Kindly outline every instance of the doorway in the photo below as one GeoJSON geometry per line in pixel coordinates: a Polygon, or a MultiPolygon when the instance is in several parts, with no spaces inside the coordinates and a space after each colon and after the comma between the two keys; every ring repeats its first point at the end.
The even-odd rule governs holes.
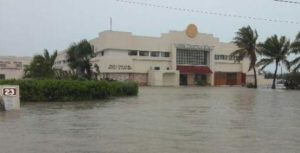
{"type": "Polygon", "coordinates": [[[236,85],[237,83],[237,74],[235,73],[227,73],[227,77],[226,75],[227,79],[227,85],[236,85]]]}
{"type": "Polygon", "coordinates": [[[0,80],[5,80],[5,74],[0,74],[0,80]]]}
{"type": "Polygon", "coordinates": [[[180,74],[180,85],[187,85],[187,74],[180,74]]]}

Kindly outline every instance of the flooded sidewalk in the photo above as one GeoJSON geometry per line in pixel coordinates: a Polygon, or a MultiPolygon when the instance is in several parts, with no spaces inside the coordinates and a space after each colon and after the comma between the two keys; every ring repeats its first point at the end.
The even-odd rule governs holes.
{"type": "Polygon", "coordinates": [[[293,91],[262,89],[251,89],[236,87],[180,87],[176,88],[162,87],[141,87],[139,96],[84,102],[28,103],[22,104],[20,112],[0,112],[0,153],[7,153],[89,153],[207,153],[293,153],[300,152],[300,98],[299,91],[293,91]]]}

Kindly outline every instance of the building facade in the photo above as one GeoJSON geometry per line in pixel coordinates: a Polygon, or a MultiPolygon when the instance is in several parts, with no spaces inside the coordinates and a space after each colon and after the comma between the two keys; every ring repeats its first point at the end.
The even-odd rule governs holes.
{"type": "Polygon", "coordinates": [[[9,79],[21,79],[24,75],[24,69],[29,66],[32,59],[31,57],[25,57],[7,56],[0,56],[0,80],[9,79]]]}
{"type": "MultiPolygon", "coordinates": [[[[98,64],[101,74],[100,78],[107,78],[117,80],[133,80],[142,85],[159,86],[197,85],[198,84],[223,85],[244,85],[247,79],[247,75],[253,74],[252,72],[248,72],[249,60],[247,59],[237,62],[235,57],[229,55],[238,48],[232,43],[219,42],[219,39],[211,34],[199,33],[196,25],[192,24],[183,31],[171,31],[163,34],[159,37],[136,36],[129,32],[107,31],[101,32],[98,37],[89,41],[94,47],[96,57],[91,60],[92,64],[98,64]]],[[[66,58],[67,58],[66,51],[61,51],[58,56],[55,63],[54,68],[65,70],[69,70],[66,58]]]]}

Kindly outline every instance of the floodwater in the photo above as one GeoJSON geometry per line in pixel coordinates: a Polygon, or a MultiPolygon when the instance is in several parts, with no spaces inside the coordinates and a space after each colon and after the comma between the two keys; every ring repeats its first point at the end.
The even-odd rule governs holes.
{"type": "Polygon", "coordinates": [[[300,91],[291,91],[264,89],[251,89],[235,87],[209,87],[205,88],[197,87],[164,88],[142,87],[137,97],[109,99],[104,101],[56,103],[24,103],[20,112],[0,112],[0,153],[7,153],[300,153],[300,91]]]}

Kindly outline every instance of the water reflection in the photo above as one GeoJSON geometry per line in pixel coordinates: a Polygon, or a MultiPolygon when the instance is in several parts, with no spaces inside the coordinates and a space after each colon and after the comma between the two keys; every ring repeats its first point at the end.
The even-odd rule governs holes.
{"type": "Polygon", "coordinates": [[[242,152],[251,153],[271,152],[276,153],[291,153],[300,152],[300,98],[297,91],[282,91],[261,89],[257,90],[242,88],[199,88],[195,87],[163,88],[144,87],[140,89],[140,93],[138,97],[117,98],[101,101],[57,103],[27,103],[22,105],[22,110],[16,114],[4,112],[0,112],[0,152],[22,152],[26,153],[53,152],[95,152],[104,153],[108,152],[121,153],[125,152],[136,153],[158,152],[171,153],[196,153],[200,152],[207,153],[238,153],[242,152]]]}
{"type": "Polygon", "coordinates": [[[2,111],[1,109],[0,114],[0,123],[3,122],[9,121],[13,121],[19,119],[20,119],[21,115],[21,112],[19,111],[2,111]]]}

